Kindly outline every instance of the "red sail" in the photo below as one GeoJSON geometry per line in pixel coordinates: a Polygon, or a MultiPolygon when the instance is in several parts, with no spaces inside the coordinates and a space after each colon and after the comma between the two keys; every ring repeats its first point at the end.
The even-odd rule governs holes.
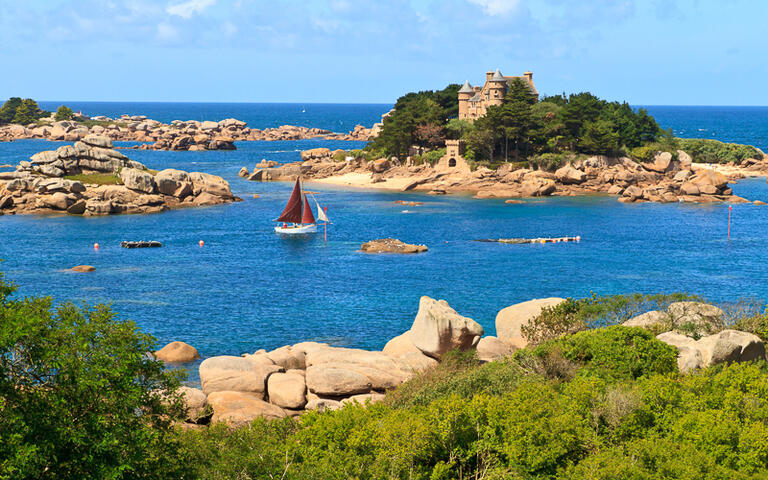
{"type": "Polygon", "coordinates": [[[316,222],[306,196],[304,198],[304,210],[302,219],[301,223],[307,224],[311,224],[316,222]]]}
{"type": "Polygon", "coordinates": [[[279,218],[275,221],[295,223],[300,223],[302,220],[302,199],[300,183],[298,177],[294,188],[286,206],[279,218]]]}

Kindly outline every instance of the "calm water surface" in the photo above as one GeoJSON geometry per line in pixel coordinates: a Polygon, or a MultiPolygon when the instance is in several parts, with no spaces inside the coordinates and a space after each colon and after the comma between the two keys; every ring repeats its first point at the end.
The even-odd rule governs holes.
{"type": "MultiPolygon", "coordinates": [[[[9,279],[19,284],[21,295],[51,295],[57,300],[108,302],[125,318],[131,318],[162,342],[180,339],[196,346],[204,356],[235,354],[307,340],[380,349],[387,340],[410,327],[421,295],[446,299],[456,310],[480,322],[493,335],[496,311],[513,303],[538,297],[620,293],[690,291],[718,300],[751,297],[768,298],[765,238],[768,233],[768,207],[733,205],[732,239],[726,240],[728,205],[625,205],[605,196],[542,199],[507,205],[504,201],[367,191],[312,185],[333,221],[325,244],[322,234],[304,238],[282,239],[273,232],[271,220],[279,214],[291,189],[291,184],[247,182],[236,175],[242,165],[251,168],[263,158],[284,162],[298,160],[298,151],[313,147],[358,148],[360,143],[307,140],[284,142],[244,142],[233,152],[179,152],[125,151],[128,156],[154,169],[176,168],[222,175],[245,201],[235,204],[141,216],[114,216],[99,218],[19,216],[0,216],[0,267],[9,279]],[[414,256],[367,255],[358,251],[361,243],[380,236],[429,245],[429,252],[414,256]],[[581,234],[581,244],[511,245],[473,242],[478,238],[556,236],[581,234]],[[120,240],[161,240],[163,249],[121,250],[120,240]],[[63,270],[79,264],[95,265],[94,274],[75,274],[63,270]],[[404,207],[393,202],[400,199],[425,201],[424,206],[404,207]],[[99,252],[92,249],[93,242],[101,243],[99,252]]],[[[0,144],[0,163],[16,163],[39,151],[57,147],[59,143],[33,140],[0,144]]],[[[751,199],[768,200],[766,179],[751,179],[733,186],[736,193],[751,199]]],[[[291,113],[277,119],[276,124],[290,123],[291,113]]],[[[738,124],[729,135],[738,138],[738,124]]]]}

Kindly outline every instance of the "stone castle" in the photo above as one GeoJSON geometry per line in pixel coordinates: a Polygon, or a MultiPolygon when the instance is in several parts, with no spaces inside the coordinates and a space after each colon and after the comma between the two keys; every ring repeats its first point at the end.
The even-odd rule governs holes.
{"type": "Polygon", "coordinates": [[[532,93],[538,97],[538,92],[535,87],[532,78],[532,72],[527,71],[521,76],[503,76],[498,69],[495,72],[491,71],[486,72],[486,77],[484,85],[473,87],[467,80],[458,92],[459,110],[459,119],[473,120],[481,117],[485,115],[488,107],[494,105],[501,105],[511,82],[517,79],[521,80],[528,85],[532,93]]]}

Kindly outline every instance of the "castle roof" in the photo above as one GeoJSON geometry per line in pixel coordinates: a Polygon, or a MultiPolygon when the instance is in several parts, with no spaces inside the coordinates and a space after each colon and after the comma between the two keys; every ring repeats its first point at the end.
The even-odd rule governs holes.
{"type": "Polygon", "coordinates": [[[501,73],[499,69],[497,69],[491,78],[490,81],[500,81],[505,82],[506,80],[504,76],[501,73]]]}
{"type": "Polygon", "coordinates": [[[459,93],[474,93],[474,90],[468,81],[465,81],[464,85],[461,88],[458,92],[459,93]]]}
{"type": "Polygon", "coordinates": [[[529,76],[508,76],[503,78],[510,84],[515,80],[520,80],[527,84],[534,95],[538,95],[538,92],[532,80],[529,76]]]}
{"type": "Polygon", "coordinates": [[[473,97],[468,100],[471,102],[479,102],[483,99],[478,91],[473,97]]]}

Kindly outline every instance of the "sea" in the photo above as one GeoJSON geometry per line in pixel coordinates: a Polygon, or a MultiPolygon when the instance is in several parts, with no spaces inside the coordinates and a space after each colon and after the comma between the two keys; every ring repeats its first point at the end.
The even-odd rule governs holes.
{"type": "MultiPolygon", "coordinates": [[[[120,318],[131,320],[163,344],[179,339],[196,347],[202,356],[235,355],[310,340],[342,346],[380,350],[388,340],[411,327],[422,295],[445,300],[461,314],[477,320],[489,335],[495,333],[494,318],[501,308],[541,296],[583,297],[595,294],[682,292],[697,293],[715,302],[768,300],[768,207],[752,205],[624,204],[609,196],[562,197],[526,200],[523,204],[506,204],[501,200],[365,190],[308,183],[333,223],[313,236],[282,238],[272,230],[293,184],[249,182],[236,175],[242,166],[252,169],[262,159],[290,162],[299,160],[299,152],[314,147],[361,148],[362,142],[304,140],[268,142],[238,142],[236,151],[184,152],[127,150],[123,153],[153,169],[175,168],[221,175],[243,202],[145,215],[99,217],[0,215],[0,272],[19,287],[17,296],[50,296],[57,302],[109,304],[120,318]],[[415,255],[373,255],[360,252],[361,243],[386,236],[429,246],[428,252],[415,255]],[[517,245],[477,242],[487,238],[581,236],[580,243],[517,245]],[[163,248],[129,250],[118,246],[122,240],[157,240],[163,248]],[[66,270],[81,263],[96,266],[96,272],[81,275],[66,270]],[[396,200],[424,201],[420,206],[402,206],[396,200]]],[[[347,132],[357,124],[372,126],[392,105],[378,104],[247,104],[41,102],[42,108],[53,109],[64,103],[89,115],[144,115],[161,121],[241,119],[254,129],[290,124],[347,132]]],[[[768,107],[696,107],[646,106],[661,125],[682,136],[746,143],[768,150],[768,107]]],[[[0,164],[16,164],[39,151],[58,148],[63,142],[24,140],[0,144],[0,164]]],[[[751,199],[768,201],[766,178],[753,178],[733,184],[735,194],[751,199]]]]}

